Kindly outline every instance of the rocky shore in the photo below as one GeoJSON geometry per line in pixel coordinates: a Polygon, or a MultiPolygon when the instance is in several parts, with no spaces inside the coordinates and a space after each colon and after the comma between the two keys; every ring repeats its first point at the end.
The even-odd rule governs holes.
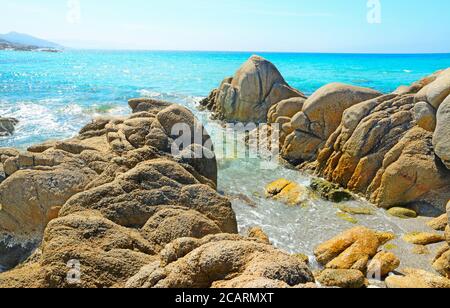
{"type": "MultiPolygon", "coordinates": [[[[262,123],[279,124],[281,156],[299,170],[321,178],[312,181],[311,187],[304,187],[283,178],[266,186],[266,196],[293,206],[301,205],[305,198],[321,198],[337,203],[363,196],[393,216],[408,219],[423,215],[437,216],[428,224],[429,232],[407,234],[401,240],[416,246],[417,253],[425,252],[429,245],[442,245],[433,262],[434,272],[402,267],[402,257],[389,252],[389,244],[399,235],[357,226],[317,246],[313,254],[320,267],[310,265],[308,256],[283,252],[272,245],[269,237],[257,226],[244,235],[238,233],[238,224],[230,200],[217,192],[218,168],[209,135],[203,132],[201,139],[192,138],[179,155],[173,155],[172,146],[181,135],[173,133],[174,124],[185,123],[192,133],[205,130],[188,109],[171,103],[149,99],[134,99],[129,102],[132,113],[129,117],[100,118],[85,126],[76,137],[69,140],[48,142],[32,146],[23,152],[13,149],[0,149],[0,160],[4,175],[0,184],[0,264],[8,268],[0,276],[0,287],[47,288],[51,287],[210,288],[304,288],[327,287],[358,288],[374,286],[373,279],[390,288],[416,287],[433,288],[450,288],[450,166],[449,147],[450,69],[436,73],[407,87],[401,87],[391,94],[383,94],[375,90],[341,84],[326,85],[309,97],[289,86],[274,65],[261,57],[254,56],[239,69],[235,76],[224,80],[200,105],[212,111],[216,118],[229,122],[262,123]]],[[[340,203],[343,213],[370,214],[370,209],[362,212],[340,203]]]]}
{"type": "MultiPolygon", "coordinates": [[[[274,248],[264,238],[237,236],[237,224],[230,202],[216,192],[217,170],[215,158],[190,159],[173,157],[169,149],[175,137],[170,133],[174,123],[188,123],[192,129],[198,124],[191,112],[182,107],[164,102],[143,99],[129,101],[134,113],[130,117],[119,119],[99,119],[83,128],[77,137],[70,140],[35,145],[22,154],[12,149],[2,149],[1,158],[7,177],[0,185],[0,224],[2,236],[2,262],[16,268],[0,275],[0,287],[216,287],[233,286],[282,287],[303,285],[314,281],[313,275],[304,262],[274,248]],[[21,257],[31,250],[28,245],[43,241],[23,263],[21,257]],[[68,279],[73,264],[79,264],[79,273],[75,272],[72,280],[68,279]],[[22,254],[16,253],[20,247],[28,248],[22,254]]],[[[184,151],[190,151],[202,146],[193,142],[184,151]]]]}

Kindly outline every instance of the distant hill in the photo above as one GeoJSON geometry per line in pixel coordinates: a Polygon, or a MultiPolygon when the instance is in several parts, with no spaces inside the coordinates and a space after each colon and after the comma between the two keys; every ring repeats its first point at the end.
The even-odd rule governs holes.
{"type": "Polygon", "coordinates": [[[11,32],[7,34],[0,34],[0,49],[6,49],[27,51],[40,50],[54,51],[63,49],[63,47],[55,43],[38,38],[25,34],[15,32],[11,32]]]}

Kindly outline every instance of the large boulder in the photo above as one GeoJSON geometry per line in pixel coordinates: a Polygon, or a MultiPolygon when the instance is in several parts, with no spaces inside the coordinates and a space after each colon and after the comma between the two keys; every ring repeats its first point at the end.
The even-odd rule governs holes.
{"type": "Polygon", "coordinates": [[[436,110],[429,104],[425,102],[419,102],[415,104],[414,109],[414,118],[418,126],[428,131],[433,132],[435,131],[437,123],[436,114],[436,110]]]}
{"type": "Polygon", "coordinates": [[[257,239],[245,238],[236,235],[224,234],[210,235],[202,239],[182,238],[168,245],[160,254],[160,260],[144,268],[127,282],[126,286],[136,288],[196,288],[250,286],[248,285],[280,287],[296,286],[314,281],[313,275],[304,262],[297,258],[284,253],[257,239]]]}
{"type": "Polygon", "coordinates": [[[450,168],[450,109],[450,94],[443,102],[440,106],[437,113],[437,124],[435,132],[434,131],[433,142],[435,152],[449,170],[450,168]]]}
{"type": "Polygon", "coordinates": [[[353,191],[366,195],[373,202],[385,208],[416,204],[430,204],[439,212],[443,212],[446,203],[450,196],[450,175],[445,167],[435,156],[435,147],[432,142],[433,118],[434,108],[425,100],[417,100],[415,93],[433,82],[441,73],[437,73],[414,84],[410,88],[362,102],[346,109],[343,114],[341,123],[331,135],[317,157],[317,161],[302,167],[314,170],[316,174],[353,191]]]}
{"type": "Polygon", "coordinates": [[[218,118],[227,121],[250,122],[254,122],[258,123],[267,122],[267,115],[270,108],[279,102],[288,99],[296,97],[305,97],[302,93],[290,87],[286,82],[278,70],[273,64],[259,56],[252,56],[236,73],[234,77],[225,79],[217,90],[214,90],[208,98],[201,104],[214,112],[218,118]]]}
{"type": "Polygon", "coordinates": [[[440,163],[436,161],[433,151],[432,140],[432,134],[420,128],[417,127],[410,130],[386,155],[382,165],[369,188],[369,192],[371,192],[371,200],[382,207],[389,208],[398,205],[403,205],[415,202],[426,201],[444,213],[446,202],[450,197],[450,172],[443,167],[440,163]]]}
{"type": "Polygon", "coordinates": [[[285,141],[282,153],[283,157],[292,161],[306,161],[314,159],[321,148],[330,136],[340,125],[344,111],[355,104],[381,96],[382,94],[374,90],[337,83],[333,83],[325,86],[316,91],[313,95],[306,100],[301,111],[294,116],[291,120],[291,125],[294,131],[285,141]]]}
{"type": "Polygon", "coordinates": [[[435,80],[422,88],[415,96],[415,101],[418,102],[424,101],[428,103],[436,109],[439,109],[440,105],[450,94],[450,68],[449,68],[434,75],[435,80]]]}

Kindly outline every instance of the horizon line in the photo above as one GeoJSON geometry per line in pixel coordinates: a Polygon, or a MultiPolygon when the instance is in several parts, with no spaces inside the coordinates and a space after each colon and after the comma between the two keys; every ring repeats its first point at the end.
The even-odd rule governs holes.
{"type": "Polygon", "coordinates": [[[320,51],[276,51],[238,50],[216,50],[174,49],[147,49],[107,48],[77,48],[67,47],[63,46],[63,50],[72,51],[114,51],[143,52],[203,52],[232,53],[249,53],[258,54],[262,53],[279,54],[329,54],[340,55],[338,54],[347,55],[450,55],[450,51],[444,52],[373,52],[369,51],[365,52],[350,52],[352,51],[344,52],[320,51]]]}

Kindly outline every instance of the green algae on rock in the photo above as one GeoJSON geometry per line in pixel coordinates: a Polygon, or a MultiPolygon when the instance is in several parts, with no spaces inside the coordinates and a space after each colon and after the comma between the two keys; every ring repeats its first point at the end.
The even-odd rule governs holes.
{"type": "Polygon", "coordinates": [[[368,207],[357,207],[345,205],[339,205],[338,207],[342,212],[355,215],[374,215],[375,211],[375,210],[368,207]]]}
{"type": "Polygon", "coordinates": [[[312,181],[310,186],[312,190],[320,195],[323,199],[331,201],[337,203],[345,201],[353,200],[354,198],[352,194],[348,191],[339,187],[339,185],[331,183],[322,179],[316,178],[312,180],[312,181]]]}
{"type": "Polygon", "coordinates": [[[445,239],[444,235],[437,234],[433,233],[419,232],[412,232],[414,233],[409,233],[403,236],[403,240],[408,243],[418,245],[428,245],[438,243],[445,241],[445,239]]]}
{"type": "Polygon", "coordinates": [[[387,211],[389,215],[399,218],[404,219],[417,218],[417,213],[413,210],[405,208],[399,207],[393,207],[387,211]]]}

